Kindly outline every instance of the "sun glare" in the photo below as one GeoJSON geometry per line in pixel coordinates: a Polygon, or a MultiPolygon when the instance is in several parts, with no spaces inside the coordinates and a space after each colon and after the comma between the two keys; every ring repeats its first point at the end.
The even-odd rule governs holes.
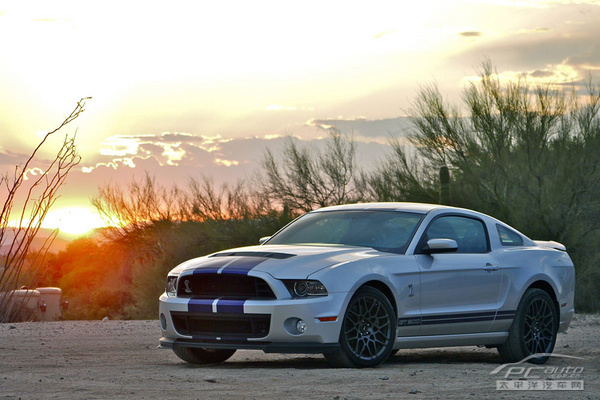
{"type": "Polygon", "coordinates": [[[58,228],[60,232],[72,235],[82,235],[94,229],[106,226],[106,222],[92,209],[83,207],[69,207],[50,211],[42,223],[42,227],[50,229],[54,229],[58,228]]]}

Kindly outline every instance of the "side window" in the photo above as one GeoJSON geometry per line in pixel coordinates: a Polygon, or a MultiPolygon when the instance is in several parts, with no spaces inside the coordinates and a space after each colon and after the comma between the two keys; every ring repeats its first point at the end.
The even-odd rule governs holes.
{"type": "Polygon", "coordinates": [[[481,220],[466,217],[454,216],[443,216],[433,221],[426,231],[420,245],[424,246],[429,239],[452,239],[456,241],[458,245],[457,253],[486,253],[489,249],[486,231],[484,224],[481,220]]]}
{"type": "Polygon", "coordinates": [[[524,246],[524,241],[521,235],[516,232],[509,229],[505,227],[500,225],[496,225],[498,233],[502,246],[524,246]]]}

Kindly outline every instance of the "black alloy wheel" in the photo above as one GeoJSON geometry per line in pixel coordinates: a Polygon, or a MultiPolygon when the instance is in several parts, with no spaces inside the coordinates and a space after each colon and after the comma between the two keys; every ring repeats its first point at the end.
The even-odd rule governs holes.
{"type": "Polygon", "coordinates": [[[536,364],[543,364],[548,360],[555,346],[559,320],[558,313],[555,303],[547,292],[541,289],[530,289],[525,292],[518,306],[513,323],[509,331],[509,336],[506,342],[497,348],[504,362],[511,363],[520,361],[527,357],[538,354],[539,356],[531,357],[527,361],[536,364]]]}
{"type": "Polygon", "coordinates": [[[374,367],[385,361],[391,354],[396,334],[396,319],[394,311],[387,297],[382,292],[372,287],[366,286],[359,289],[352,298],[346,310],[340,334],[340,350],[325,355],[330,362],[337,366],[344,367],[374,367]]]}

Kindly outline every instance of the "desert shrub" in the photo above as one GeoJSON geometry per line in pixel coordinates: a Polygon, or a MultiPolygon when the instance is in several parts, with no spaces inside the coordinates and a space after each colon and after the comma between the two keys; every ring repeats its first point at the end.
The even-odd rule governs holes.
{"type": "Polygon", "coordinates": [[[392,143],[393,152],[384,164],[365,179],[375,200],[399,200],[436,202],[439,180],[436,173],[443,166],[449,166],[452,175],[451,188],[453,205],[474,209],[491,215],[510,224],[534,239],[558,241],[566,245],[574,261],[577,272],[577,309],[598,310],[597,292],[598,252],[600,245],[600,109],[600,88],[587,81],[586,90],[578,91],[576,87],[566,88],[549,83],[532,86],[524,79],[501,81],[489,62],[485,62],[479,78],[465,87],[463,107],[447,103],[435,85],[421,88],[410,113],[414,128],[409,137],[409,145],[398,140],[392,143]]]}

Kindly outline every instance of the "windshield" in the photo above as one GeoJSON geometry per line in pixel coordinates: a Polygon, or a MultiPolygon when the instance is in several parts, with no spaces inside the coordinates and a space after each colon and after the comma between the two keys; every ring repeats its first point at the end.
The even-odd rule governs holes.
{"type": "Polygon", "coordinates": [[[398,253],[404,253],[423,216],[419,214],[393,211],[325,211],[306,214],[293,222],[270,239],[266,244],[324,244],[369,247],[382,251],[388,251],[398,253]]]}

